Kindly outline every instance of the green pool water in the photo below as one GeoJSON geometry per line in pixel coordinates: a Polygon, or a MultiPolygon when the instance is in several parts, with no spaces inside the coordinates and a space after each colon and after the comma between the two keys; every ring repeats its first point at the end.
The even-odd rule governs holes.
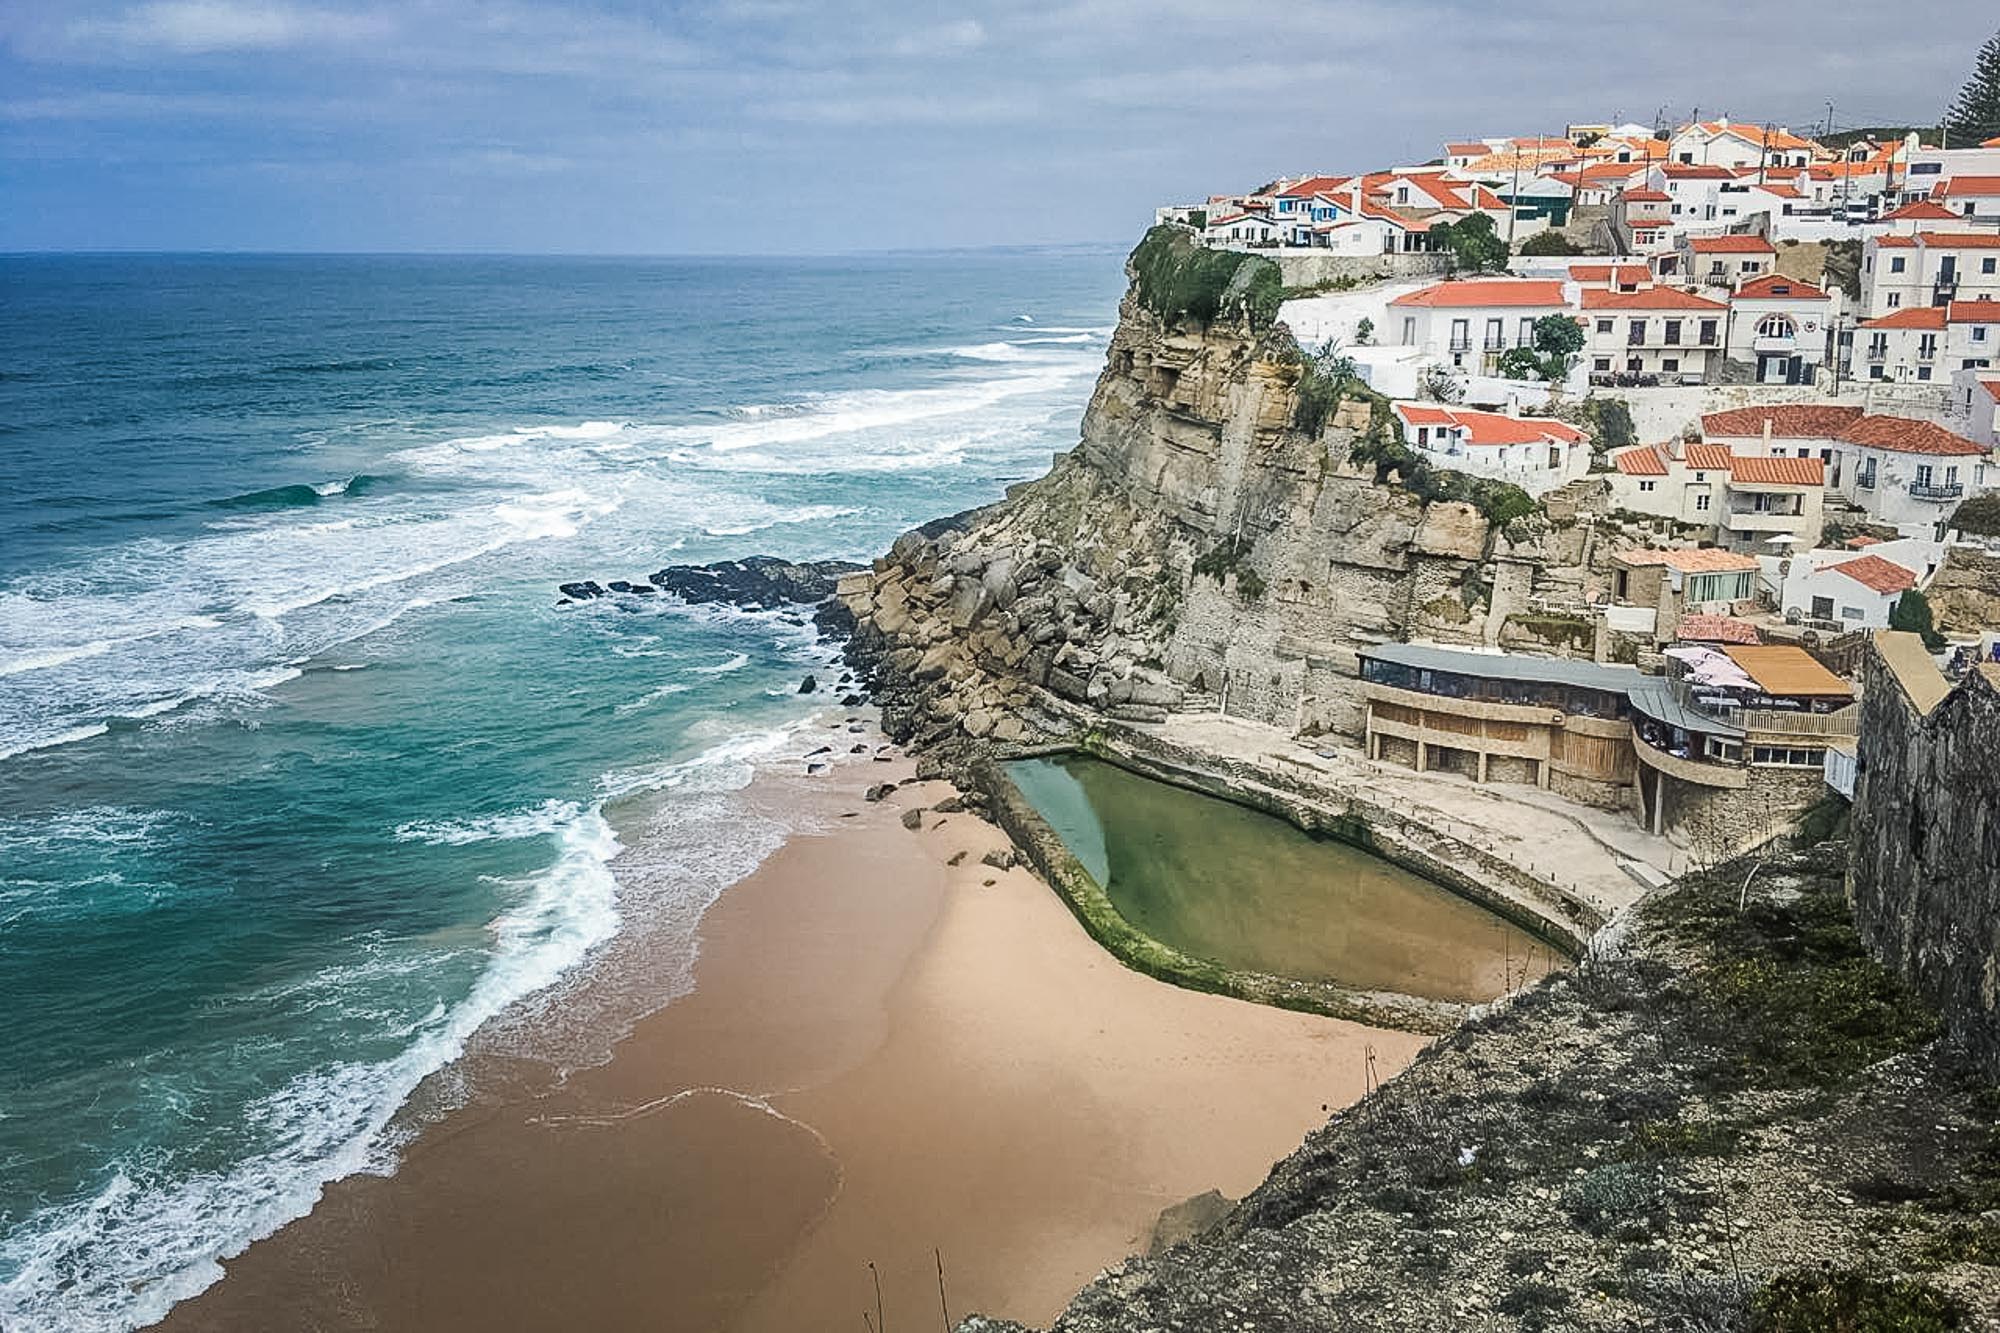
{"type": "Polygon", "coordinates": [[[1136,774],[1095,758],[1066,756],[1009,764],[1011,779],[1135,927],[1186,954],[1241,969],[1454,1002],[1484,1002],[1563,963],[1549,945],[1494,913],[1378,856],[1335,840],[1313,837],[1280,818],[1136,774]]]}

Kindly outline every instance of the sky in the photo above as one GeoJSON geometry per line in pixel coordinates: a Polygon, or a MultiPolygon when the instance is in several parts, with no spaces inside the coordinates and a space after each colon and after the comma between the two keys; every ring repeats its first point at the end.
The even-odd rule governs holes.
{"type": "Polygon", "coordinates": [[[517,3],[513,0],[0,0],[0,250],[500,251],[530,253],[819,253],[904,248],[1129,243],[1161,203],[1248,189],[1274,176],[1423,162],[1448,138],[1560,132],[1567,123],[1725,115],[1804,128],[1833,114],[1835,126],[1935,121],[2000,20],[1989,0],[1706,0],[1592,0],[1001,0],[948,6],[865,0],[517,3]]]}

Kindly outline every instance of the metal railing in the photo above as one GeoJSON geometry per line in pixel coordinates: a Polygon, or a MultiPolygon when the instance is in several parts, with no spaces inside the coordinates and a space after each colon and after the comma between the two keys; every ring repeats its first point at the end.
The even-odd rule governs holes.
{"type": "Polygon", "coordinates": [[[1941,501],[1958,499],[1964,494],[1964,486],[1960,483],[1929,483],[1911,482],[1908,488],[1909,493],[1913,499],[1941,501]]]}
{"type": "Polygon", "coordinates": [[[1752,708],[1721,702],[1713,694],[1701,694],[1683,678],[1669,678],[1666,683],[1676,702],[1689,711],[1750,731],[1773,732],[1804,736],[1852,736],[1857,734],[1860,709],[1852,705],[1832,713],[1752,708]]]}

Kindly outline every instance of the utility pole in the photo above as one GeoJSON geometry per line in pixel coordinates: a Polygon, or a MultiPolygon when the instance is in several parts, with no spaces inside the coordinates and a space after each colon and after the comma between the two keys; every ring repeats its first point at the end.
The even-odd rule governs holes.
{"type": "Polygon", "coordinates": [[[1758,183],[1760,187],[1765,184],[1766,174],[1766,166],[1769,154],[1771,135],[1771,128],[1770,123],[1766,122],[1763,127],[1762,137],[1760,141],[1760,156],[1758,172],[1758,183]]]}

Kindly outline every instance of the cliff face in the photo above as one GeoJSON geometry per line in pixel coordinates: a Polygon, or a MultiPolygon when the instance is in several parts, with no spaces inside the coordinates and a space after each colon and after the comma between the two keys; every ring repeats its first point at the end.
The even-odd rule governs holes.
{"type": "Polygon", "coordinates": [[[1240,321],[1168,326],[1129,294],[1076,446],[1043,477],[941,535],[906,535],[870,575],[844,580],[841,595],[860,621],[855,652],[873,668],[890,723],[902,734],[935,743],[956,734],[1014,739],[1049,721],[1038,686],[1059,700],[1145,721],[1170,709],[1212,707],[1289,727],[1358,730],[1355,648],[1386,637],[1496,643],[1506,616],[1549,571],[1582,563],[1580,530],[1551,527],[1539,518],[1501,537],[1469,503],[1429,502],[1377,478],[1353,453],[1370,420],[1366,400],[1342,402],[1316,435],[1295,427],[1305,363],[1283,328],[1259,333],[1240,321]]]}

